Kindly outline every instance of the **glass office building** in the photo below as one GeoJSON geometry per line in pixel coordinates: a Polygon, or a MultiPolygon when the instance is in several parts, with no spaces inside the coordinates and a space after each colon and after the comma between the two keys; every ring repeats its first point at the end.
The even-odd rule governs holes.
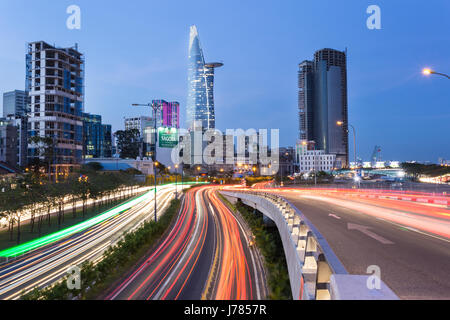
{"type": "Polygon", "coordinates": [[[224,65],[221,63],[210,63],[206,64],[200,42],[198,32],[196,26],[191,26],[190,30],[189,53],[188,78],[187,121],[187,128],[193,130],[201,126],[203,130],[211,129],[215,128],[214,94],[213,95],[214,85],[214,69],[224,65]]]}
{"type": "Polygon", "coordinates": [[[19,90],[8,92],[3,93],[3,117],[14,116],[26,116],[28,113],[28,107],[29,101],[28,92],[19,90]]]}
{"type": "Polygon", "coordinates": [[[299,86],[298,104],[299,114],[299,139],[305,141],[314,141],[316,150],[324,150],[326,154],[331,154],[336,156],[336,160],[335,167],[348,167],[349,163],[348,154],[348,113],[347,90],[347,68],[346,53],[332,49],[326,48],[315,52],[313,61],[303,61],[299,66],[298,82],[299,86]],[[336,122],[342,122],[342,126],[338,126],[336,122]]]}
{"type": "Polygon", "coordinates": [[[94,158],[107,158],[112,157],[112,132],[111,125],[102,124],[102,117],[99,115],[91,114],[87,113],[83,113],[83,141],[84,139],[83,147],[84,155],[85,159],[94,158]]]}

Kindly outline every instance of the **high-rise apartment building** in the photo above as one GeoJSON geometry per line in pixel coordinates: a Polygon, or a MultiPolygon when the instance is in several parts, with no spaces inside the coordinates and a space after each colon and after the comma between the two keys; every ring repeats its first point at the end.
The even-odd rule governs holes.
{"type": "Polygon", "coordinates": [[[316,150],[323,150],[325,154],[332,154],[336,156],[336,167],[348,167],[349,161],[348,152],[348,113],[347,90],[347,68],[346,53],[332,49],[323,49],[316,52],[314,56],[314,61],[304,61],[299,64],[299,100],[298,104],[299,112],[299,140],[314,141],[316,150]],[[338,122],[342,122],[342,125],[337,125],[338,122]]]}
{"type": "Polygon", "coordinates": [[[26,116],[28,113],[29,98],[27,91],[15,90],[10,92],[5,92],[3,95],[3,117],[14,116],[26,116]]]}
{"type": "MultiPolygon", "coordinates": [[[[54,143],[54,155],[52,161],[53,167],[69,167],[81,163],[83,151],[83,130],[82,113],[84,109],[84,59],[83,54],[79,52],[77,46],[69,48],[59,48],[42,41],[28,43],[28,49],[26,57],[26,89],[29,93],[30,99],[30,115],[28,128],[30,137],[38,136],[52,138],[54,143]]],[[[40,158],[38,145],[28,144],[28,159],[40,158]]]]}
{"type": "Polygon", "coordinates": [[[215,128],[214,86],[214,69],[224,65],[221,63],[205,63],[205,61],[196,26],[191,26],[190,30],[189,53],[188,80],[187,116],[187,128],[193,130],[197,127],[201,127],[204,130],[215,128]]]}
{"type": "Polygon", "coordinates": [[[102,117],[99,115],[91,114],[87,113],[83,113],[83,129],[84,133],[83,137],[84,141],[84,159],[95,158],[108,158],[112,157],[112,134],[111,125],[102,124],[102,117]]]}
{"type": "Polygon", "coordinates": [[[180,128],[180,106],[178,102],[168,102],[164,100],[153,100],[151,103],[159,107],[159,111],[158,111],[156,116],[157,122],[157,127],[165,127],[180,128]]]}

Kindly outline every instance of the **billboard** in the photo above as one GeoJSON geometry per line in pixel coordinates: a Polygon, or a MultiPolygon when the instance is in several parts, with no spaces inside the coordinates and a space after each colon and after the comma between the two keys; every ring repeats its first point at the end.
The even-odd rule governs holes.
{"type": "Polygon", "coordinates": [[[178,131],[176,128],[164,127],[160,127],[162,128],[158,128],[158,135],[159,147],[162,148],[171,148],[171,149],[177,146],[179,140],[178,135],[178,131]]]}

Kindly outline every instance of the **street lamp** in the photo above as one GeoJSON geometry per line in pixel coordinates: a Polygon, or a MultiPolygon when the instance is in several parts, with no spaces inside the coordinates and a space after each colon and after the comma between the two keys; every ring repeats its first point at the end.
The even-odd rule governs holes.
{"type": "Polygon", "coordinates": [[[174,166],[175,168],[175,174],[176,178],[175,187],[176,187],[175,194],[177,200],[178,197],[177,190],[177,186],[178,180],[177,182],[178,174],[178,167],[180,166],[176,165],[174,166]]]}
{"type": "MultiPolygon", "coordinates": [[[[168,178],[169,180],[167,181],[170,181],[170,174],[171,174],[170,170],[172,169],[170,165],[168,168],[167,166],[168,172],[168,178]]],[[[165,183],[165,180],[164,181],[165,183]]]]}
{"type": "Polygon", "coordinates": [[[197,169],[197,183],[200,179],[200,175],[201,167],[199,166],[195,169],[197,169]]]}
{"type": "Polygon", "coordinates": [[[147,107],[151,107],[153,111],[154,133],[154,146],[153,161],[154,181],[154,194],[155,212],[154,210],[155,218],[155,222],[157,222],[157,199],[156,201],[157,191],[156,175],[157,157],[156,158],[157,150],[157,131],[156,133],[157,127],[157,112],[161,110],[161,105],[153,103],[149,103],[145,104],[133,104],[131,105],[135,107],[142,106],[147,107]]]}
{"type": "MultiPolygon", "coordinates": [[[[356,131],[354,126],[350,124],[347,125],[350,126],[352,128],[354,140],[354,158],[355,166],[357,166],[357,162],[356,149],[356,131]]],[[[344,124],[344,122],[342,121],[337,121],[337,125],[339,126],[343,126],[344,124]]],[[[347,132],[348,134],[348,129],[347,132]]]]}
{"type": "Polygon", "coordinates": [[[312,141],[313,145],[314,157],[313,155],[314,169],[314,179],[315,187],[317,187],[317,169],[316,152],[316,142],[314,141],[312,141]]]}
{"type": "Polygon", "coordinates": [[[432,74],[440,75],[445,77],[449,79],[450,79],[450,76],[446,74],[437,72],[429,68],[424,68],[422,71],[423,74],[427,76],[431,75],[432,74]]]}

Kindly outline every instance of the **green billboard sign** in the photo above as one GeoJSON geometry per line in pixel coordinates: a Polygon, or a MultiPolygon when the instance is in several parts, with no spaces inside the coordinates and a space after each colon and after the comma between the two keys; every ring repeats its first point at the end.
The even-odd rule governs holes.
{"type": "Polygon", "coordinates": [[[158,129],[158,135],[159,147],[162,148],[173,148],[177,146],[179,141],[178,136],[178,130],[175,128],[165,128],[163,127],[158,129]]]}

